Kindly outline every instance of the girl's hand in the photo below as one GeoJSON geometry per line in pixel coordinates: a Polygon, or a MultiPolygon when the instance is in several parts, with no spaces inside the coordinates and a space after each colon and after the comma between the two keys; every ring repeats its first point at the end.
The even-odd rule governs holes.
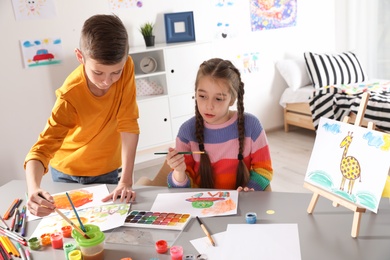
{"type": "Polygon", "coordinates": [[[244,191],[242,192],[254,191],[254,189],[252,188],[244,187],[244,188],[240,186],[237,188],[238,193],[239,192],[244,191]]]}
{"type": "Polygon", "coordinates": [[[178,151],[172,148],[169,148],[169,151],[166,157],[167,164],[173,169],[177,172],[184,173],[185,173],[186,167],[184,156],[183,154],[178,154],[178,151]]]}
{"type": "Polygon", "coordinates": [[[178,182],[184,182],[187,178],[186,171],[185,173],[186,169],[185,159],[183,154],[178,154],[178,151],[172,148],[169,148],[169,151],[166,158],[167,164],[174,170],[173,173],[173,178],[178,182]]]}

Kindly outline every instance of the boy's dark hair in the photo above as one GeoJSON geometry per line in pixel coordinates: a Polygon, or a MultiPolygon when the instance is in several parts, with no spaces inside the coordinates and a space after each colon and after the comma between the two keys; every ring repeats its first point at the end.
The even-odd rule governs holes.
{"type": "Polygon", "coordinates": [[[98,14],[100,15],[95,15],[86,20],[83,26],[80,41],[80,48],[84,58],[91,58],[105,65],[110,65],[119,63],[128,54],[129,50],[128,35],[125,27],[120,18],[115,15],[108,15],[98,14]]]}
{"type": "MultiPolygon", "coordinates": [[[[249,171],[244,162],[243,157],[245,134],[244,109],[244,105],[243,100],[245,91],[244,90],[244,84],[241,80],[241,76],[239,71],[229,60],[225,60],[218,58],[213,58],[201,64],[198,71],[195,84],[195,93],[197,90],[199,79],[205,76],[210,76],[217,80],[225,82],[228,86],[233,100],[237,100],[237,111],[238,115],[237,124],[238,131],[239,149],[237,158],[239,162],[237,169],[236,188],[240,186],[245,187],[249,180],[249,171]]],[[[201,182],[200,187],[203,188],[214,188],[214,183],[212,169],[210,159],[206,152],[205,154],[201,154],[200,159],[199,173],[201,182]]],[[[199,144],[199,151],[205,151],[204,144],[204,121],[198,109],[196,101],[195,103],[196,109],[195,108],[196,120],[196,137],[199,144]]]]}

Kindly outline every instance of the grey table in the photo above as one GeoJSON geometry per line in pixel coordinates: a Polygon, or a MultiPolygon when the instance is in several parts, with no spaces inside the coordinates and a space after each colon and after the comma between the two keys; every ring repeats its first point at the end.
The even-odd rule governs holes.
{"type": "MultiPolygon", "coordinates": [[[[215,233],[226,231],[227,225],[245,223],[245,213],[250,212],[256,212],[258,216],[257,223],[261,224],[280,223],[297,223],[298,227],[302,259],[306,260],[337,259],[389,259],[390,253],[390,204],[388,199],[381,199],[378,215],[368,211],[362,215],[359,237],[351,238],[351,232],[353,212],[342,207],[334,208],[329,200],[320,198],[312,215],[308,214],[306,210],[313,194],[307,193],[255,192],[239,193],[238,214],[233,216],[214,217],[203,219],[210,232],[215,233]],[[267,214],[266,210],[274,210],[275,214],[267,214]]],[[[169,254],[157,254],[154,247],[130,246],[131,245],[106,243],[105,252],[105,259],[119,259],[130,256],[134,260],[147,260],[157,256],[160,260],[170,259],[169,254]]],[[[157,194],[169,192],[185,192],[189,189],[170,189],[162,187],[147,187],[135,186],[134,188],[137,192],[137,202],[132,205],[132,209],[146,210],[150,209],[157,194]]],[[[21,180],[14,180],[0,187],[0,195],[1,201],[0,214],[4,214],[8,207],[15,198],[25,198],[26,183],[21,180]]],[[[183,246],[185,255],[198,253],[192,245],[189,240],[204,237],[204,233],[194,218],[186,227],[175,243],[183,246]]],[[[43,251],[32,251],[32,258],[42,260],[48,259],[53,260],[64,259],[64,250],[55,250],[48,246],[43,251]]],[[[47,180],[44,184],[45,189],[52,193],[56,193],[80,188],[82,185],[76,184],[54,183],[47,180]]],[[[28,222],[27,231],[27,238],[32,234],[40,220],[28,222]]],[[[259,259],[261,259],[261,244],[259,244],[259,259]]],[[[108,189],[112,190],[116,186],[108,185],[108,189]]]]}

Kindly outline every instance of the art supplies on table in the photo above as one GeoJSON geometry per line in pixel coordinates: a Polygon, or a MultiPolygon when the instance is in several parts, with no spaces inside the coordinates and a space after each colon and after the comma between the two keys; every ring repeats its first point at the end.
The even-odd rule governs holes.
{"type": "Polygon", "coordinates": [[[27,243],[26,239],[17,233],[10,230],[5,229],[1,227],[0,228],[0,235],[3,235],[8,237],[24,245],[27,245],[27,243]]]}
{"type": "Polygon", "coordinates": [[[14,212],[15,212],[14,214],[14,218],[12,222],[13,223],[12,226],[14,232],[18,232],[19,231],[19,227],[20,213],[18,208],[16,208],[14,212]]]}
{"type": "Polygon", "coordinates": [[[0,220],[2,227],[8,230],[10,230],[9,226],[7,224],[1,216],[0,215],[0,220]]]}
{"type": "Polygon", "coordinates": [[[66,195],[69,201],[70,205],[71,205],[75,215],[76,215],[78,221],[81,229],[84,232],[86,232],[86,230],[81,220],[80,219],[80,218],[75,207],[71,198],[68,193],[67,191],[66,194],[66,195]]]}
{"type": "MultiPolygon", "coordinates": [[[[112,204],[112,201],[104,202],[103,204],[102,199],[110,194],[106,184],[100,184],[102,185],[89,186],[78,189],[67,191],[74,205],[77,210],[88,208],[96,206],[112,204]]],[[[69,201],[65,191],[60,193],[52,194],[56,207],[63,212],[72,211],[72,206],[69,201]]],[[[40,217],[33,215],[27,210],[28,221],[39,219],[40,217]]],[[[53,213],[48,216],[56,215],[56,213],[53,213]]]]}
{"type": "Polygon", "coordinates": [[[152,206],[150,211],[155,212],[185,212],[193,216],[206,217],[230,215],[234,215],[237,214],[238,200],[238,190],[213,190],[211,191],[203,191],[176,193],[162,193],[158,194],[152,206]]]}
{"type": "Polygon", "coordinates": [[[206,227],[197,215],[196,218],[199,224],[206,235],[210,241],[213,246],[215,246],[215,243],[210,233],[206,227]]]}
{"type": "Polygon", "coordinates": [[[19,199],[15,199],[10,206],[6,212],[3,217],[3,219],[8,220],[13,214],[15,208],[18,204],[20,200],[19,199]]]}
{"type": "Polygon", "coordinates": [[[125,220],[124,226],[129,227],[145,228],[164,229],[179,230],[183,230],[190,220],[192,215],[185,213],[163,212],[159,212],[136,210],[132,210],[128,215],[125,220]]]}
{"type": "MultiPolygon", "coordinates": [[[[101,231],[105,231],[116,228],[123,225],[129,211],[130,204],[119,203],[121,204],[112,204],[96,206],[79,210],[77,210],[79,217],[83,224],[93,224],[99,227],[101,231]]],[[[38,225],[34,231],[31,237],[39,237],[43,234],[57,232],[55,231],[61,232],[63,227],[69,226],[69,222],[59,215],[55,215],[42,218],[38,225]]],[[[62,213],[66,218],[77,224],[77,218],[73,211],[67,211],[62,213]]]]}

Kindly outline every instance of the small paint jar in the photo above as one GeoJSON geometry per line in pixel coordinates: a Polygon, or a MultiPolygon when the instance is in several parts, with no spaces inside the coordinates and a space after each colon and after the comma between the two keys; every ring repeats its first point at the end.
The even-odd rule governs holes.
{"type": "Polygon", "coordinates": [[[47,246],[51,244],[51,240],[50,235],[49,233],[45,233],[43,234],[42,234],[40,238],[41,238],[41,242],[42,246],[47,246]]]}
{"type": "Polygon", "coordinates": [[[257,219],[257,214],[253,212],[250,212],[246,214],[246,222],[249,224],[255,224],[257,219]]]}
{"type": "Polygon", "coordinates": [[[183,250],[182,246],[172,246],[170,249],[171,260],[182,260],[183,256],[183,250]]]}
{"type": "Polygon", "coordinates": [[[69,253],[77,249],[77,248],[76,244],[72,243],[65,243],[63,247],[65,254],[66,259],[69,260],[69,253]]]}
{"type": "Polygon", "coordinates": [[[41,249],[41,245],[39,239],[36,237],[32,237],[32,238],[28,240],[28,245],[31,250],[37,250],[41,249]]]}
{"type": "Polygon", "coordinates": [[[65,226],[61,228],[62,233],[63,237],[68,238],[72,237],[71,236],[72,228],[71,226],[65,226]]]}
{"type": "Polygon", "coordinates": [[[163,240],[158,240],[160,241],[157,241],[155,245],[157,253],[162,254],[166,253],[168,249],[168,246],[167,241],[163,240]]]}
{"type": "Polygon", "coordinates": [[[70,252],[69,251],[68,258],[70,260],[82,260],[82,254],[80,250],[74,250],[70,252]]]}
{"type": "Polygon", "coordinates": [[[56,233],[52,233],[50,236],[52,248],[57,249],[62,249],[63,247],[63,238],[62,233],[58,232],[54,232],[56,233]]]}

